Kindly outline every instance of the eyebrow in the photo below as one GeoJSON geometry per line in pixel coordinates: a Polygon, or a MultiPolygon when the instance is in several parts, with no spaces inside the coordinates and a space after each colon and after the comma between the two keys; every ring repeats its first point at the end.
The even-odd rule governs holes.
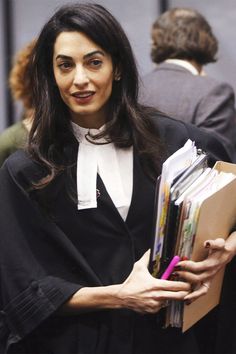
{"type": "MultiPolygon", "coordinates": [[[[97,54],[99,54],[103,56],[105,56],[104,52],[100,51],[101,50],[97,50],[92,52],[91,52],[84,55],[83,58],[83,59],[87,59],[97,54]]],[[[70,59],[71,61],[72,57],[66,55],[60,54],[59,53],[56,57],[56,61],[58,59],[68,59],[66,60],[70,59]]]]}

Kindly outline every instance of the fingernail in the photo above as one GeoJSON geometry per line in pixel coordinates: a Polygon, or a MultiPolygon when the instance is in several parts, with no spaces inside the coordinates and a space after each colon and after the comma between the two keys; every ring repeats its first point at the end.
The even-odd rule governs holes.
{"type": "Polygon", "coordinates": [[[179,274],[174,272],[174,273],[171,274],[171,280],[175,280],[175,281],[179,280],[179,274]]]}
{"type": "Polygon", "coordinates": [[[191,300],[186,300],[184,301],[185,305],[190,305],[191,304],[191,300]]]}
{"type": "Polygon", "coordinates": [[[185,256],[183,256],[182,258],[181,256],[181,261],[185,261],[189,260],[189,258],[185,256]]]}
{"type": "Polygon", "coordinates": [[[174,271],[175,269],[176,271],[181,270],[181,266],[177,265],[174,267],[174,271]]]}

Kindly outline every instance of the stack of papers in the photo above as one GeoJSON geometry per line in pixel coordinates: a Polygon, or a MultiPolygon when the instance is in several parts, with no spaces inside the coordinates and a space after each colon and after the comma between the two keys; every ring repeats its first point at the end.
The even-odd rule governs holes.
{"type": "MultiPolygon", "coordinates": [[[[153,237],[154,237],[150,259],[150,270],[153,276],[160,278],[171,260],[176,255],[197,261],[204,259],[207,255],[203,245],[205,239],[214,239],[218,237],[227,237],[236,222],[236,199],[231,197],[236,191],[236,165],[218,161],[212,169],[207,166],[207,157],[205,153],[197,149],[194,143],[188,140],[184,146],[166,160],[163,165],[162,174],[157,183],[156,196],[156,210],[154,218],[153,237]]],[[[200,300],[193,303],[195,315],[192,314],[191,305],[187,309],[182,302],[172,301],[166,312],[166,326],[182,327],[183,331],[187,329],[219,303],[220,292],[223,276],[223,272],[218,277],[213,287],[215,292],[213,296],[209,301],[205,297],[205,303],[200,310],[196,305],[200,300]]]]}
{"type": "MultiPolygon", "coordinates": [[[[170,225],[167,225],[167,221],[174,222],[170,215],[170,203],[172,198],[179,196],[180,191],[183,190],[183,183],[186,187],[191,183],[190,179],[185,178],[186,174],[191,166],[195,166],[200,157],[203,166],[206,165],[206,155],[201,151],[197,150],[195,144],[189,139],[182,148],[178,150],[163,163],[161,176],[157,182],[155,206],[154,227],[154,243],[151,254],[151,267],[150,269],[153,276],[158,277],[160,274],[161,260],[165,245],[164,244],[164,239],[167,244],[168,241],[165,235],[169,230],[170,225]]],[[[165,260],[168,262],[169,258],[165,260]]]]}

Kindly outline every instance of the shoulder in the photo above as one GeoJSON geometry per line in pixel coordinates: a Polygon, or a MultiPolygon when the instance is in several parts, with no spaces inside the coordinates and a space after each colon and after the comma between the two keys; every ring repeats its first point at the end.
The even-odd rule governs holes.
{"type": "Polygon", "coordinates": [[[23,125],[21,121],[11,126],[3,131],[0,136],[0,155],[1,165],[7,157],[12,153],[18,149],[23,147],[25,143],[27,137],[27,133],[26,130],[23,125]]]}
{"type": "Polygon", "coordinates": [[[24,131],[24,128],[22,122],[18,122],[7,128],[0,134],[0,146],[3,145],[10,144],[15,141],[18,136],[18,134],[21,134],[21,131],[24,131]]]}
{"type": "Polygon", "coordinates": [[[10,126],[3,131],[0,135],[0,141],[5,138],[13,138],[17,135],[15,134],[22,134],[26,132],[26,130],[22,121],[20,121],[10,126]]]}
{"type": "Polygon", "coordinates": [[[176,80],[184,81],[186,85],[193,85],[193,86],[197,85],[196,89],[200,88],[205,92],[216,89],[228,92],[233,93],[234,91],[232,87],[229,83],[219,80],[208,75],[201,76],[192,74],[186,69],[181,67],[174,64],[163,63],[163,64],[158,65],[155,69],[148,73],[143,76],[142,81],[144,85],[148,84],[155,82],[157,86],[164,83],[166,79],[173,84],[173,74],[176,80]],[[160,82],[156,82],[157,79],[162,81],[160,82]]]}
{"type": "Polygon", "coordinates": [[[196,143],[197,148],[200,148],[208,153],[212,162],[219,160],[227,161],[232,162],[232,157],[228,153],[222,144],[217,137],[213,133],[209,134],[192,124],[188,124],[183,122],[167,116],[158,112],[153,112],[148,116],[151,121],[160,138],[164,143],[167,148],[169,154],[171,154],[184,145],[184,144],[189,138],[196,143]]]}
{"type": "Polygon", "coordinates": [[[23,150],[18,150],[7,158],[2,168],[4,168],[17,185],[25,190],[31,186],[32,182],[36,182],[45,176],[46,176],[47,172],[45,168],[36,162],[32,160],[28,153],[23,150]]]}
{"type": "Polygon", "coordinates": [[[204,94],[205,93],[220,95],[226,95],[234,96],[234,91],[232,87],[229,83],[222,81],[221,81],[210,76],[206,75],[207,76],[198,76],[194,78],[196,78],[196,82],[202,89],[204,94]]]}
{"type": "Polygon", "coordinates": [[[185,124],[181,121],[178,120],[173,117],[168,116],[163,113],[157,111],[153,111],[149,116],[148,118],[151,122],[154,127],[154,128],[158,133],[161,139],[166,142],[166,144],[174,143],[178,143],[181,144],[184,140],[188,139],[189,134],[187,128],[186,124],[185,124]]]}
{"type": "MultiPolygon", "coordinates": [[[[183,122],[172,117],[159,113],[157,114],[151,114],[150,118],[155,128],[158,132],[160,138],[164,143],[169,153],[172,153],[182,146],[187,140],[192,138],[193,133],[192,126],[187,125],[183,122]]],[[[195,130],[193,125],[194,132],[195,130]]],[[[197,136],[197,130],[196,133],[197,136]]]]}

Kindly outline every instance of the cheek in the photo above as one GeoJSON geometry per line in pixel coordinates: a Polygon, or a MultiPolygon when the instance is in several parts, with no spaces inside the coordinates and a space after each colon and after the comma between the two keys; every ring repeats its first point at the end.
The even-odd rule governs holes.
{"type": "Polygon", "coordinates": [[[103,80],[102,84],[101,84],[103,88],[104,93],[105,95],[109,95],[110,96],[112,91],[113,81],[113,76],[109,76],[111,75],[107,76],[108,77],[104,79],[106,80],[103,80]]]}
{"type": "Polygon", "coordinates": [[[68,76],[64,76],[60,75],[61,74],[56,71],[55,70],[54,75],[55,81],[57,86],[58,86],[59,91],[62,93],[69,88],[70,82],[69,78],[68,76]]]}
{"type": "Polygon", "coordinates": [[[69,85],[68,80],[64,79],[60,79],[62,78],[58,79],[57,78],[56,83],[61,94],[61,95],[65,95],[70,88],[70,83],[69,85]]]}

